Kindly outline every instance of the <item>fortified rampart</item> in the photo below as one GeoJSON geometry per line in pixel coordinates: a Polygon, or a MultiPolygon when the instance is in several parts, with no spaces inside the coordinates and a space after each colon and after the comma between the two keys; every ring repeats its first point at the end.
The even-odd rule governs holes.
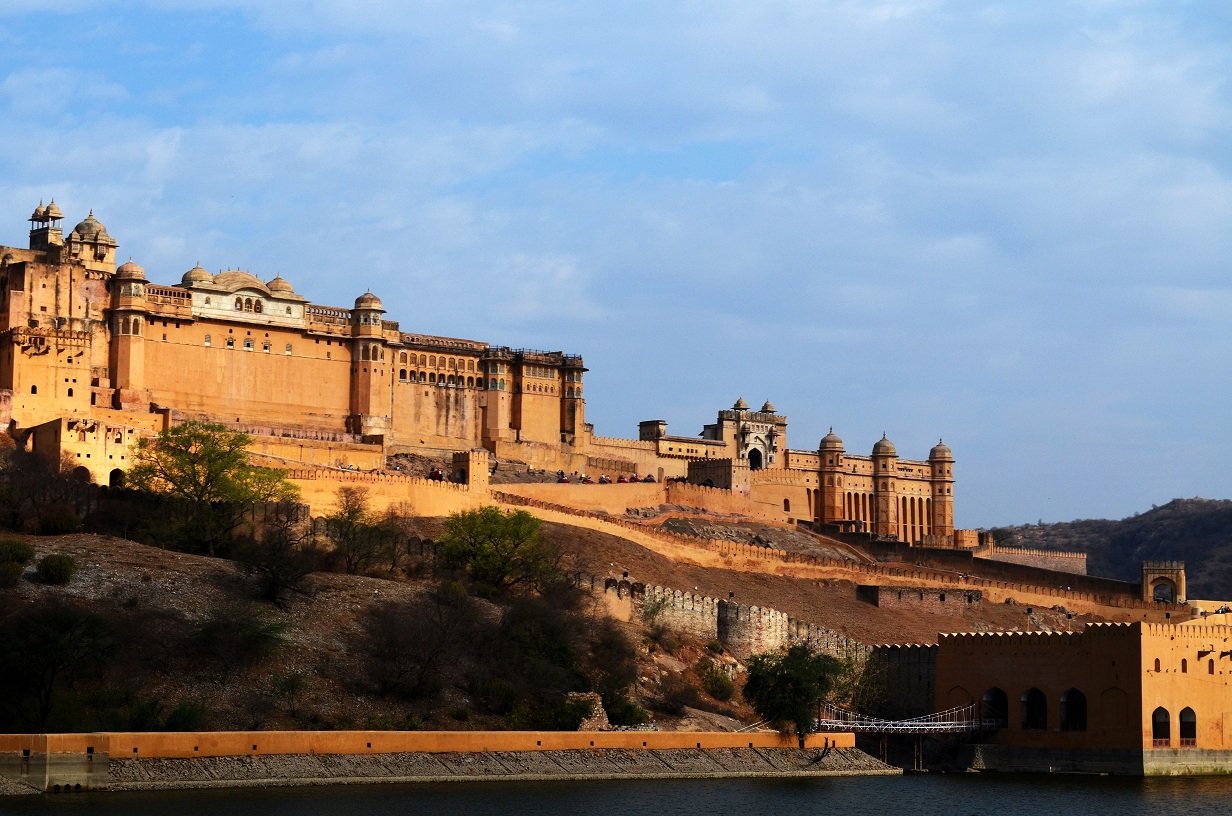
{"type": "Polygon", "coordinates": [[[1087,575],[1087,553],[1016,547],[1008,547],[992,544],[972,551],[975,557],[981,559],[1021,565],[1058,572],[1070,573],[1083,576],[1087,575]]]}
{"type": "Polygon", "coordinates": [[[982,593],[978,590],[960,590],[940,588],[859,585],[856,589],[857,598],[880,608],[914,611],[925,610],[952,612],[956,609],[982,604],[982,593]]]}

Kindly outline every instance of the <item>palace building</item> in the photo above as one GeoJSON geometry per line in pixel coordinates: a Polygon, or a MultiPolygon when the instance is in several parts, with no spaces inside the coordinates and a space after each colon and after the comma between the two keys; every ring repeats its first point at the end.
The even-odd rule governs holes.
{"type": "Polygon", "coordinates": [[[444,455],[472,450],[550,470],[686,480],[740,495],[756,515],[943,546],[963,546],[954,529],[952,453],[939,442],[924,460],[904,459],[884,436],[867,455],[847,453],[842,439],[830,432],[813,449],[793,450],[787,447],[787,419],[768,402],[755,412],[740,399],[695,437],[670,436],[662,419],[641,422],[637,440],[595,436],[585,417],[583,357],[560,351],[537,351],[402,330],[373,292],[360,293],[350,308],[314,304],[279,275],[267,280],[234,268],[213,274],[197,264],[171,285],[157,284],[132,260],[116,265],[118,243],[92,212],[64,235],[63,214],[54,202],[33,210],[27,248],[0,247],[0,417],[22,444],[73,464],[100,483],[121,483],[132,442],[175,423],[194,419],[221,423],[253,435],[254,452],[285,468],[384,468],[386,455],[409,452],[444,455]]]}

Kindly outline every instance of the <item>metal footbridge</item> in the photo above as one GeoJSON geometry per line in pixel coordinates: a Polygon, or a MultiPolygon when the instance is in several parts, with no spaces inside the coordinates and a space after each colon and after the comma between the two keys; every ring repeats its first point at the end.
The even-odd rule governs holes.
{"type": "Polygon", "coordinates": [[[820,706],[816,730],[823,732],[847,732],[889,734],[909,734],[918,735],[968,733],[997,730],[1006,726],[1003,719],[980,719],[975,703],[923,716],[901,720],[889,720],[847,711],[828,704],[820,706]]]}

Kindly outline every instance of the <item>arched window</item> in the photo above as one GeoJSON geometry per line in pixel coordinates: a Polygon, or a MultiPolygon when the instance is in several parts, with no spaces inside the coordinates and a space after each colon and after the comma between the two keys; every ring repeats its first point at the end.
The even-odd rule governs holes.
{"type": "Polygon", "coordinates": [[[421,354],[418,361],[420,366],[424,366],[427,365],[427,360],[426,355],[421,354]]]}
{"type": "Polygon", "coordinates": [[[271,345],[269,341],[263,341],[263,352],[268,353],[271,351],[271,345]]]}
{"type": "Polygon", "coordinates": [[[1152,712],[1152,741],[1153,747],[1170,747],[1170,715],[1167,709],[1159,707],[1152,712]]]}
{"type": "Polygon", "coordinates": [[[117,469],[113,469],[109,475],[109,486],[113,488],[119,488],[123,487],[125,478],[123,470],[117,469]]]}
{"type": "Polygon", "coordinates": [[[785,512],[789,512],[791,508],[789,499],[785,498],[783,501],[783,509],[785,512]]]}
{"type": "Polygon", "coordinates": [[[430,372],[428,376],[428,381],[431,385],[436,383],[436,376],[435,372],[430,372]]]}
{"type": "Polygon", "coordinates": [[[206,334],[204,337],[204,345],[208,347],[212,345],[212,338],[210,334],[206,334]]]}
{"type": "Polygon", "coordinates": [[[254,350],[254,341],[250,338],[245,338],[243,346],[245,350],[250,351],[254,350]]]}
{"type": "Polygon", "coordinates": [[[263,303],[261,300],[257,300],[254,302],[253,311],[256,313],[263,313],[263,303]]]}
{"type": "Polygon", "coordinates": [[[419,373],[419,378],[418,378],[421,383],[425,382],[427,377],[427,373],[421,370],[419,373]]]}
{"type": "Polygon", "coordinates": [[[1043,692],[1037,688],[1031,688],[1020,697],[1021,726],[1023,730],[1047,730],[1047,701],[1043,692]]]}
{"type": "Polygon", "coordinates": [[[290,343],[286,343],[284,353],[288,355],[292,353],[292,344],[290,343]]]}
{"type": "Polygon", "coordinates": [[[31,388],[31,392],[30,390],[31,395],[37,395],[38,391],[38,389],[37,385],[32,385],[31,388]]]}
{"type": "Polygon", "coordinates": [[[361,358],[364,362],[369,360],[369,350],[367,345],[361,345],[361,358]]]}
{"type": "Polygon", "coordinates": [[[1181,663],[1181,673],[1183,674],[1187,673],[1187,659],[1182,658],[1181,663]]]}
{"type": "Polygon", "coordinates": [[[475,365],[474,360],[467,360],[467,371],[475,371],[475,365]]]}
{"type": "Polygon", "coordinates": [[[407,381],[407,373],[406,369],[399,369],[399,381],[407,381]]]}
{"type": "Polygon", "coordinates": [[[498,390],[502,391],[506,390],[506,382],[504,378],[500,378],[498,385],[498,390]]]}
{"type": "Polygon", "coordinates": [[[1161,671],[1161,662],[1159,658],[1154,659],[1154,671],[1157,673],[1161,671]]]}
{"type": "Polygon", "coordinates": [[[1009,700],[1003,691],[994,687],[987,690],[979,701],[979,720],[991,720],[1003,726],[1009,718],[1009,700]]]}
{"type": "Polygon", "coordinates": [[[1186,707],[1180,712],[1179,719],[1179,729],[1180,747],[1196,747],[1196,715],[1192,708],[1186,707]]]}
{"type": "Polygon", "coordinates": [[[468,376],[466,382],[466,386],[473,389],[475,382],[474,378],[468,376]]]}
{"type": "Polygon", "coordinates": [[[211,305],[211,298],[208,296],[206,296],[203,301],[205,306],[211,305]]]}
{"type": "Polygon", "coordinates": [[[228,337],[226,341],[226,348],[231,349],[235,348],[235,343],[234,338],[228,337]]]}
{"type": "Polygon", "coordinates": [[[455,376],[451,374],[448,377],[447,384],[451,386],[456,384],[455,380],[455,376]]]}
{"type": "Polygon", "coordinates": [[[68,397],[72,397],[74,395],[74,391],[71,387],[67,389],[67,395],[68,397]]]}
{"type": "Polygon", "coordinates": [[[497,389],[497,380],[494,378],[490,378],[489,384],[489,388],[493,390],[497,389]]]}
{"type": "Polygon", "coordinates": [[[432,367],[436,367],[437,363],[436,357],[434,355],[429,358],[428,365],[432,367]]]}
{"type": "Polygon", "coordinates": [[[286,315],[290,316],[291,314],[292,316],[292,308],[288,305],[285,310],[286,315]]]}
{"type": "Polygon", "coordinates": [[[249,312],[253,312],[253,302],[251,298],[246,298],[244,301],[244,311],[249,312]]]}
{"type": "Polygon", "coordinates": [[[238,311],[242,311],[243,307],[243,302],[242,298],[238,297],[235,300],[234,308],[238,311]]]}
{"type": "Polygon", "coordinates": [[[1061,696],[1060,704],[1061,730],[1066,731],[1087,731],[1087,701],[1084,693],[1072,687],[1061,696]]]}
{"type": "Polygon", "coordinates": [[[407,356],[406,352],[401,352],[399,356],[399,361],[402,365],[407,363],[407,356]]]}

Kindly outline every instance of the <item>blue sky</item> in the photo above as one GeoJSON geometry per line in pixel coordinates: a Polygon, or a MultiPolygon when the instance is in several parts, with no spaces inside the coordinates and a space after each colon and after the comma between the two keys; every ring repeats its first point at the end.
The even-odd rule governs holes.
{"type": "Polygon", "coordinates": [[[789,418],[789,447],[812,449],[831,425],[853,452],[867,453],[884,430],[904,456],[921,457],[942,436],[956,455],[960,527],[1130,515],[1179,496],[1230,497],[1232,146],[1232,7],[1220,2],[698,2],[625,4],[174,0],[118,2],[8,0],[0,16],[0,242],[21,245],[32,205],[53,195],[72,224],[91,208],[153,280],[172,283],[194,264],[288,277],[311,300],[343,306],[370,287],[404,329],[584,354],[588,365],[588,416],[602,436],[634,436],[639,419],[664,418],[674,434],[691,435],[739,396],[756,405],[768,398],[789,418]]]}

